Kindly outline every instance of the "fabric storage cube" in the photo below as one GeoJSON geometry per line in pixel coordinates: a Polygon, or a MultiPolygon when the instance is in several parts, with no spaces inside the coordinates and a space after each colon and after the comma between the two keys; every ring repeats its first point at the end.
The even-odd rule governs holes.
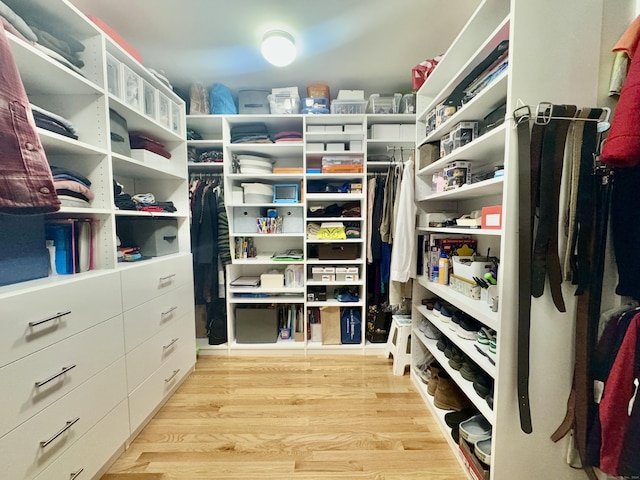
{"type": "Polygon", "coordinates": [[[8,215],[0,214],[0,256],[0,286],[46,277],[49,273],[50,259],[45,240],[44,215],[8,215]]]}
{"type": "Polygon", "coordinates": [[[268,96],[270,92],[265,90],[240,90],[238,93],[238,110],[240,114],[270,114],[270,108],[268,96]]]}
{"type": "Polygon", "coordinates": [[[337,244],[326,243],[318,245],[318,258],[321,260],[355,260],[358,256],[358,245],[354,244],[337,244]]]}
{"type": "Polygon", "coordinates": [[[236,342],[240,344],[275,343],[278,337],[278,310],[273,306],[265,307],[237,306],[235,309],[235,326],[236,342]]]}
{"type": "Polygon", "coordinates": [[[111,147],[112,152],[118,153],[127,156],[131,155],[130,139],[126,119],[113,110],[109,109],[110,119],[111,147]]]}
{"type": "Polygon", "coordinates": [[[118,220],[117,227],[117,233],[120,238],[122,245],[139,247],[143,256],[150,257],[154,257],[177,253],[179,249],[177,222],[175,219],[130,219],[124,218],[118,220]]]}

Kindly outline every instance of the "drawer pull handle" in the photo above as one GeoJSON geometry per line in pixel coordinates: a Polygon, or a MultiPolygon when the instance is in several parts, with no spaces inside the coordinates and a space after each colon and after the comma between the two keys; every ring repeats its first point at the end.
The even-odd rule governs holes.
{"type": "Polygon", "coordinates": [[[173,338],[168,344],[163,346],[163,351],[168,349],[172,347],[179,339],[179,337],[175,337],[177,338],[173,338]]]}
{"type": "Polygon", "coordinates": [[[169,281],[174,277],[177,275],[175,274],[172,274],[162,277],[161,276],[159,280],[161,284],[162,283],[169,281]]]}
{"type": "Polygon", "coordinates": [[[48,440],[40,442],[40,448],[45,448],[46,447],[72,427],[76,423],[80,420],[80,417],[77,417],[74,419],[66,422],[65,426],[57,432],[51,437],[48,440]]]}
{"type": "Polygon", "coordinates": [[[176,306],[174,306],[165,311],[161,312],[161,317],[164,317],[170,314],[176,310],[177,310],[178,307],[176,306]]]}
{"type": "Polygon", "coordinates": [[[28,323],[28,327],[33,327],[52,321],[64,316],[68,315],[72,312],[69,310],[70,311],[60,312],[50,317],[36,321],[32,321],[28,323]]]}
{"type": "Polygon", "coordinates": [[[70,474],[70,476],[69,480],[74,480],[78,478],[82,473],[84,470],[85,469],[81,468],[79,470],[70,474]]]}
{"type": "Polygon", "coordinates": [[[180,371],[180,369],[177,369],[173,371],[173,372],[169,377],[165,379],[165,383],[168,383],[176,377],[176,376],[180,371]]]}
{"type": "Polygon", "coordinates": [[[61,371],[51,376],[44,380],[35,383],[35,386],[39,388],[43,386],[66,373],[76,367],[76,365],[75,364],[67,367],[63,367],[61,371]]]}

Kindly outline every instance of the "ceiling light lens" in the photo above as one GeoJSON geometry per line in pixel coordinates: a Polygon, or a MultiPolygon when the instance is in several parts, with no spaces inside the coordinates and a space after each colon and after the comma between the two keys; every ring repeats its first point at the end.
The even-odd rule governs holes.
{"type": "Polygon", "coordinates": [[[261,48],[262,54],[267,61],[272,64],[280,67],[288,65],[296,58],[297,51],[294,39],[291,35],[283,31],[273,31],[265,34],[261,48]]]}

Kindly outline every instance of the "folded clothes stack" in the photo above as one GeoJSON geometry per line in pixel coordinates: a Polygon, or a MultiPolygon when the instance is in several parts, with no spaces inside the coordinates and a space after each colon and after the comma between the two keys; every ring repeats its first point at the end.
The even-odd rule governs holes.
{"type": "Polygon", "coordinates": [[[36,126],[77,140],[78,138],[77,133],[72,123],[67,119],[54,113],[32,104],[31,107],[33,114],[33,116],[36,126]]]}
{"type": "Polygon", "coordinates": [[[231,127],[231,143],[274,143],[265,124],[259,122],[257,123],[253,123],[242,125],[231,127]]]}
{"type": "Polygon", "coordinates": [[[144,149],[157,154],[165,158],[170,159],[172,154],[167,150],[165,145],[157,140],[152,138],[141,132],[131,131],[129,135],[131,149],[144,149]]]}
{"type": "Polygon", "coordinates": [[[275,143],[298,142],[302,142],[302,133],[295,131],[284,131],[276,134],[274,136],[275,143]]]}
{"type": "Polygon", "coordinates": [[[90,190],[91,182],[87,178],[76,172],[70,169],[51,165],[50,167],[53,177],[53,182],[58,196],[63,206],[74,207],[89,207],[91,202],[94,198],[94,193],[90,190]]]}
{"type": "Polygon", "coordinates": [[[69,33],[68,29],[60,21],[47,13],[33,2],[22,2],[13,9],[0,0],[0,15],[6,28],[10,25],[8,29],[11,33],[32,44],[38,49],[50,57],[79,73],[84,64],[80,57],[81,52],[85,51],[85,46],[69,33]]]}

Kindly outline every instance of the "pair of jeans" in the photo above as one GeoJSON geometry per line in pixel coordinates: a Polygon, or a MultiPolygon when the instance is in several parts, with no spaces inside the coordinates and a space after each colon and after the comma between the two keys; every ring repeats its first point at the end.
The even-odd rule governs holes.
{"type": "Polygon", "coordinates": [[[22,82],[3,26],[0,25],[0,213],[21,214],[37,214],[53,212],[59,210],[60,202],[57,196],[48,162],[42,145],[38,136],[24,86],[22,82]]]}

